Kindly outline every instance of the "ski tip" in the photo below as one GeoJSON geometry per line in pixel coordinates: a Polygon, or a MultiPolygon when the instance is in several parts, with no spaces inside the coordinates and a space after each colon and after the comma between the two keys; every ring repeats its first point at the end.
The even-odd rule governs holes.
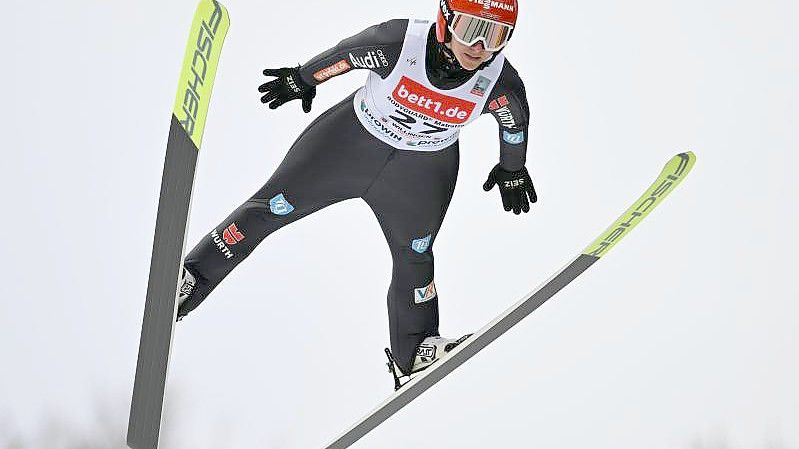
{"type": "Polygon", "coordinates": [[[222,19],[224,23],[224,29],[226,32],[229,27],[230,21],[228,10],[223,3],[217,0],[199,0],[197,8],[198,12],[202,10],[210,11],[214,9],[220,9],[223,15],[222,19]]]}
{"type": "Polygon", "coordinates": [[[696,160],[695,154],[688,150],[671,158],[665,166],[656,180],[644,194],[602,234],[583,251],[583,255],[599,258],[605,254],[646,217],[690,172],[696,160]]]}
{"type": "Polygon", "coordinates": [[[692,169],[696,161],[696,155],[691,151],[687,151],[675,155],[666,165],[652,187],[654,188],[666,182],[672,183],[667,187],[663,187],[666,189],[665,196],[678,184],[683,180],[692,169]]]}
{"type": "Polygon", "coordinates": [[[195,146],[199,151],[205,126],[209,103],[224,40],[230,25],[228,10],[216,0],[201,0],[197,6],[184,56],[173,113],[195,146]]]}
{"type": "Polygon", "coordinates": [[[690,151],[686,151],[678,154],[671,159],[664,170],[668,170],[669,166],[675,163],[680,164],[686,164],[685,173],[682,173],[683,177],[692,168],[696,160],[696,156],[694,152],[690,151]]]}

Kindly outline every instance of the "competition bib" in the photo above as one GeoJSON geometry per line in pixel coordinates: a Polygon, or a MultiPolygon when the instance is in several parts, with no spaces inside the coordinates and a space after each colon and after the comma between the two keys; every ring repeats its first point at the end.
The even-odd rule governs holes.
{"type": "Polygon", "coordinates": [[[375,137],[397,149],[432,151],[443,149],[457,140],[461,127],[478,118],[485,106],[486,100],[502,70],[505,58],[500,53],[486,69],[476,72],[472,78],[457,88],[448,90],[438,89],[429,82],[425,68],[427,36],[431,22],[422,20],[410,20],[399,60],[390,75],[385,80],[373,72],[369,74],[366,85],[357,92],[354,98],[354,107],[361,124],[375,137]]]}

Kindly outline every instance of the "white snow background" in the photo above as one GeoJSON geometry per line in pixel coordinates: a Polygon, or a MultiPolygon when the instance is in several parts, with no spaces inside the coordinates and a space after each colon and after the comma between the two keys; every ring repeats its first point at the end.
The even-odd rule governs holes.
{"type": "MultiPolygon", "coordinates": [[[[457,448],[799,448],[799,304],[796,284],[799,73],[799,4],[795,1],[685,0],[521,1],[519,26],[505,53],[524,79],[533,113],[528,164],[541,200],[527,216],[503,212],[497,190],[485,194],[480,186],[498,157],[496,123],[488,115],[462,132],[460,180],[435,248],[442,334],[454,337],[479,328],[575,256],[641,194],[673,154],[691,149],[699,158],[692,174],[650,217],[593,268],[502,338],[352,447],[356,449],[457,448]]],[[[4,228],[0,293],[0,449],[122,448],[133,379],[169,119],[195,1],[75,2],[5,0],[2,33],[2,175],[0,179],[4,228]]],[[[324,210],[274,234],[176,329],[167,405],[165,448],[320,448],[392,392],[382,350],[388,342],[385,296],[390,278],[390,257],[382,234],[366,203],[355,199],[324,210]]],[[[436,0],[271,2],[227,0],[232,22],[220,65],[199,162],[188,243],[189,248],[267,180],[295,138],[312,119],[364,82],[366,71],[353,72],[320,86],[312,114],[303,114],[297,101],[272,112],[258,102],[262,68],[297,65],[367,26],[395,17],[433,18],[436,0]]]]}

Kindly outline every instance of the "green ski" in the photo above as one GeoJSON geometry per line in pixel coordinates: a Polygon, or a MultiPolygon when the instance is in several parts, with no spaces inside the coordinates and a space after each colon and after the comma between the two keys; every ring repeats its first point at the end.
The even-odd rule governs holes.
{"type": "Polygon", "coordinates": [[[168,365],[176,313],[177,290],[185,246],[185,238],[198,153],[201,143],[213,84],[223,42],[229,26],[229,17],[226,9],[215,0],[202,0],[197,7],[187,45],[169,133],[158,208],[153,248],[127,436],[127,445],[134,449],[158,449],[168,365]]]}
{"type": "Polygon", "coordinates": [[[692,152],[677,154],[666,165],[652,186],[617,220],[579,255],[537,289],[501,314],[438,361],[399,387],[397,391],[374,410],[330,443],[324,449],[343,449],[347,448],[479,352],[530,314],[595,263],[647,216],[689,173],[695,162],[695,157],[692,152]]]}

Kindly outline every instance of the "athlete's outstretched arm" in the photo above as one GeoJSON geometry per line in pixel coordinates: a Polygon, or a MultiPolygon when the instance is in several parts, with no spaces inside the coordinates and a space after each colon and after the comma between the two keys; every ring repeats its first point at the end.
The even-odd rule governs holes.
{"type": "Polygon", "coordinates": [[[341,41],[334,47],[327,50],[311,59],[300,67],[300,74],[304,82],[310,85],[315,86],[333,77],[347,72],[354,69],[367,69],[373,71],[383,78],[389,75],[396,65],[401,52],[408,23],[408,19],[394,19],[368,28],[357,34],[341,41]]]}
{"type": "Polygon", "coordinates": [[[264,70],[264,75],[276,78],[263,84],[259,88],[262,103],[269,103],[269,108],[274,109],[291,100],[301,99],[303,109],[306,113],[311,111],[312,101],[316,94],[316,86],[333,77],[358,68],[371,70],[382,77],[388,76],[394,68],[401,52],[408,21],[407,19],[396,19],[370,27],[359,33],[340,42],[334,47],[320,54],[301,66],[264,70]]]}
{"type": "Polygon", "coordinates": [[[500,160],[490,173],[483,187],[486,191],[490,190],[495,184],[499,186],[504,209],[518,214],[529,211],[529,204],[537,202],[537,197],[531,178],[525,166],[527,149],[530,113],[524,85],[516,71],[506,59],[498,81],[493,88],[483,113],[491,113],[497,121],[499,126],[500,160]]]}

